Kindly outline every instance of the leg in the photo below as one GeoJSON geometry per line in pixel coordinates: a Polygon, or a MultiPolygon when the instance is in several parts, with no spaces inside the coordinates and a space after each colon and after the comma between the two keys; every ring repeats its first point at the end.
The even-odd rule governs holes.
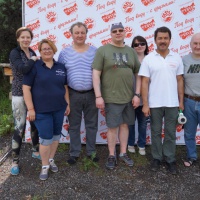
{"type": "Polygon", "coordinates": [[[108,128],[107,137],[108,143],[109,155],[111,156],[115,156],[116,141],[117,134],[118,128],[118,127],[116,128],[108,128]]]}
{"type": "Polygon", "coordinates": [[[138,142],[138,147],[143,148],[145,148],[146,142],[146,131],[147,127],[146,118],[143,113],[142,110],[142,106],[139,106],[136,110],[136,116],[138,120],[138,140],[137,144],[138,142]]]}
{"type": "Polygon", "coordinates": [[[11,169],[11,174],[14,175],[18,175],[19,173],[19,167],[18,167],[20,148],[21,150],[22,139],[24,134],[26,117],[26,108],[23,97],[12,96],[12,107],[13,115],[14,119],[15,127],[14,133],[12,139],[12,151],[13,163],[11,169]]]}
{"type": "Polygon", "coordinates": [[[195,108],[196,108],[196,102],[193,100],[186,98],[184,100],[184,105],[185,109],[184,110],[184,114],[187,119],[186,125],[185,123],[184,126],[184,133],[185,143],[187,151],[187,158],[190,159],[195,160],[197,159],[196,142],[196,138],[195,140],[196,134],[197,126],[199,122],[198,115],[195,108]]]}
{"type": "Polygon", "coordinates": [[[129,125],[129,131],[128,144],[130,146],[134,146],[135,144],[135,124],[133,125],[129,125]]]}
{"type": "Polygon", "coordinates": [[[151,117],[150,115],[151,121],[151,134],[152,140],[151,151],[153,159],[155,159],[161,161],[163,156],[162,155],[162,142],[161,138],[162,128],[162,123],[164,111],[162,107],[160,108],[151,108],[150,113],[151,111],[151,117]]]}
{"type": "Polygon", "coordinates": [[[120,149],[120,155],[121,153],[124,154],[126,153],[127,146],[128,136],[129,134],[128,129],[128,125],[126,124],[121,124],[119,127],[119,133],[120,149]]]}
{"type": "Polygon", "coordinates": [[[96,108],[95,99],[95,95],[93,91],[86,93],[85,94],[85,101],[83,110],[84,114],[85,125],[86,131],[86,145],[87,155],[90,156],[94,153],[96,153],[96,147],[95,149],[96,140],[96,136],[98,129],[98,109],[96,108]]]}
{"type": "Polygon", "coordinates": [[[165,108],[164,125],[164,131],[165,135],[163,143],[163,153],[166,158],[167,163],[170,163],[175,162],[175,158],[176,144],[176,127],[177,121],[178,107],[170,107],[172,108],[167,107],[165,108]]]}
{"type": "Polygon", "coordinates": [[[77,157],[79,157],[81,150],[81,144],[80,133],[80,129],[82,117],[82,108],[83,98],[82,94],[76,92],[71,90],[69,90],[70,100],[70,113],[68,117],[70,126],[69,126],[70,144],[70,156],[77,157]]]}

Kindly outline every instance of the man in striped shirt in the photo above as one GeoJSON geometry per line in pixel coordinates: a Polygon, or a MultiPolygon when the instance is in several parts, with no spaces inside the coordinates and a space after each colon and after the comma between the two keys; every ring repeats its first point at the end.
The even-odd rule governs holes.
{"type": "Polygon", "coordinates": [[[79,22],[72,24],[70,30],[73,41],[73,45],[62,50],[59,56],[58,61],[64,64],[67,70],[67,77],[69,90],[70,102],[70,115],[68,116],[70,125],[69,129],[70,141],[70,158],[66,161],[70,164],[75,164],[79,156],[80,156],[81,148],[80,130],[82,117],[82,111],[84,115],[85,126],[86,130],[86,146],[87,156],[93,160],[94,162],[98,162],[99,159],[96,155],[95,142],[96,144],[96,135],[98,127],[98,110],[95,103],[95,96],[93,88],[92,79],[92,64],[96,51],[96,47],[89,45],[85,43],[88,30],[86,24],[79,22]]]}

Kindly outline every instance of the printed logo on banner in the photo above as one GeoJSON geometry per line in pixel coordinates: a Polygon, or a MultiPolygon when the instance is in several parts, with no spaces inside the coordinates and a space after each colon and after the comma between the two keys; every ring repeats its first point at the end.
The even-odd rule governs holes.
{"type": "Polygon", "coordinates": [[[196,144],[200,144],[200,136],[196,136],[196,144]]]}
{"type": "Polygon", "coordinates": [[[169,10],[164,10],[166,11],[162,12],[161,16],[163,21],[168,23],[172,21],[174,17],[174,14],[169,10]]]}
{"type": "Polygon", "coordinates": [[[78,8],[78,6],[75,2],[74,5],[70,7],[65,8],[64,11],[66,15],[70,15],[76,12],[77,12],[78,8]]]}
{"type": "Polygon", "coordinates": [[[133,30],[131,27],[126,27],[124,28],[125,32],[125,38],[131,38],[133,34],[134,31],[133,30]]]}
{"type": "Polygon", "coordinates": [[[38,47],[39,43],[37,43],[29,47],[35,51],[39,50],[38,49],[38,47]]]}
{"type": "Polygon", "coordinates": [[[156,1],[154,0],[141,0],[142,4],[146,6],[148,6],[156,1]]]}
{"type": "Polygon", "coordinates": [[[100,133],[101,138],[104,140],[108,139],[107,138],[107,131],[104,131],[100,133]]]}
{"type": "Polygon", "coordinates": [[[40,28],[40,22],[38,18],[36,21],[30,24],[27,24],[26,27],[32,29],[30,30],[34,31],[40,28]]]}
{"type": "Polygon", "coordinates": [[[83,1],[86,6],[93,6],[95,4],[95,0],[85,0],[83,1]]]}
{"type": "Polygon", "coordinates": [[[149,52],[153,52],[154,50],[154,44],[152,43],[148,46],[149,48],[149,52]]]}
{"type": "Polygon", "coordinates": [[[126,1],[125,4],[124,2],[122,8],[124,12],[128,14],[132,13],[135,9],[135,5],[131,2],[130,1],[126,1]]]}
{"type": "MultiPolygon", "coordinates": [[[[102,45],[105,45],[112,42],[110,41],[113,39],[109,38],[107,39],[103,39],[101,42],[102,45]]],[[[101,114],[103,115],[102,112],[101,114]]]]}
{"type": "Polygon", "coordinates": [[[46,20],[51,23],[52,23],[56,22],[57,18],[57,13],[52,11],[49,11],[46,15],[46,20]]]}
{"type": "Polygon", "coordinates": [[[39,4],[40,4],[40,0],[30,0],[26,2],[27,6],[30,8],[32,8],[39,4]]]}
{"type": "Polygon", "coordinates": [[[49,35],[48,35],[47,39],[48,39],[55,43],[56,45],[57,41],[57,36],[52,34],[51,34],[49,35]]]}
{"type": "Polygon", "coordinates": [[[115,19],[116,17],[116,12],[114,9],[111,13],[103,15],[102,18],[104,22],[109,22],[115,19]]]}
{"type": "Polygon", "coordinates": [[[189,30],[184,31],[180,33],[179,34],[180,37],[184,40],[190,37],[194,34],[194,30],[192,26],[189,30]]]}
{"type": "Polygon", "coordinates": [[[191,5],[184,7],[183,7],[179,10],[183,13],[182,14],[186,15],[191,13],[195,10],[195,6],[194,1],[191,5]]]}
{"type": "Polygon", "coordinates": [[[67,39],[71,38],[71,34],[70,31],[66,31],[63,33],[64,35],[67,39]]]}
{"type": "Polygon", "coordinates": [[[95,25],[95,23],[94,19],[90,18],[86,18],[84,21],[84,22],[86,25],[88,29],[93,29],[95,25]]]}
{"type": "Polygon", "coordinates": [[[145,31],[147,31],[154,28],[155,26],[155,21],[153,18],[152,20],[146,23],[141,24],[140,27],[145,31]]]}
{"type": "MultiPolygon", "coordinates": [[[[104,118],[106,114],[105,109],[100,109],[100,113],[104,118]]],[[[110,37],[110,39],[111,39],[111,38],[110,37]]]]}

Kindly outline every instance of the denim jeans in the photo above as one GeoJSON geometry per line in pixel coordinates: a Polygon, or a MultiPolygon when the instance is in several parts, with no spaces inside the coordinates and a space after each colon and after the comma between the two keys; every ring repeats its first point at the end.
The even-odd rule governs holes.
{"type": "Polygon", "coordinates": [[[200,124],[200,102],[192,100],[188,98],[184,98],[184,114],[187,119],[187,121],[185,125],[184,126],[184,135],[187,152],[187,157],[190,159],[197,159],[196,142],[196,137],[197,125],[200,124]]]}
{"type": "MultiPolygon", "coordinates": [[[[147,127],[146,118],[143,113],[142,110],[142,106],[140,106],[136,109],[135,110],[135,116],[138,122],[138,140],[137,144],[140,148],[144,148],[146,143],[146,129],[147,127]]],[[[129,128],[129,132],[128,145],[130,146],[134,146],[135,144],[135,123],[134,125],[130,125],[129,128]]]]}

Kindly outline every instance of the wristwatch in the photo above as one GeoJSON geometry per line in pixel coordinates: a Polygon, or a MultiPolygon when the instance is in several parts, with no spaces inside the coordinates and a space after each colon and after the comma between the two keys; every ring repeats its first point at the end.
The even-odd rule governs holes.
{"type": "Polygon", "coordinates": [[[137,96],[139,98],[142,96],[138,93],[134,93],[136,94],[133,96],[137,96]]]}

